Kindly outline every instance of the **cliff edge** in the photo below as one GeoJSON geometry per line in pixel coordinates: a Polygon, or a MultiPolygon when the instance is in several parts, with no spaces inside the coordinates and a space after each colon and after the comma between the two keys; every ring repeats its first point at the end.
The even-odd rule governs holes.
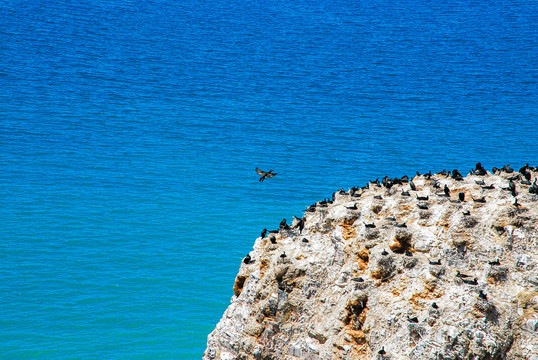
{"type": "Polygon", "coordinates": [[[234,295],[220,322],[209,336],[203,360],[255,359],[259,360],[308,359],[538,359],[538,203],[537,168],[525,167],[517,173],[508,167],[489,173],[478,164],[476,168],[464,178],[458,172],[418,175],[411,179],[383,179],[382,183],[371,182],[363,188],[337,191],[331,199],[314,204],[290,226],[283,221],[278,229],[256,239],[253,249],[242,262],[234,286],[234,295]]]}

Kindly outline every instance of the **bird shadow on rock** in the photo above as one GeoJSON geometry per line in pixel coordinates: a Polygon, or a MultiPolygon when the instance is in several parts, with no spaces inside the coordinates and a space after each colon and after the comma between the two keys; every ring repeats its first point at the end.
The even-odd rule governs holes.
{"type": "Polygon", "coordinates": [[[491,304],[491,306],[488,310],[485,315],[486,319],[486,321],[494,323],[495,325],[499,325],[499,320],[500,314],[498,310],[495,305],[491,304]]]}

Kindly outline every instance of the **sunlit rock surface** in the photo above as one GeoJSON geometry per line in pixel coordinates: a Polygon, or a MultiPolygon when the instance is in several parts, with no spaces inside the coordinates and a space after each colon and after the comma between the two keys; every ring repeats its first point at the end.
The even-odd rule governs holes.
{"type": "Polygon", "coordinates": [[[220,322],[209,336],[203,359],[320,359],[538,359],[538,196],[532,187],[538,172],[531,168],[531,186],[519,172],[467,176],[458,180],[449,175],[417,176],[411,179],[416,191],[411,190],[411,183],[406,182],[388,187],[371,183],[367,188],[335,193],[333,201],[313,207],[304,214],[304,228],[281,226],[278,232],[256,239],[249,261],[242,261],[234,287],[234,295],[220,322]]]}

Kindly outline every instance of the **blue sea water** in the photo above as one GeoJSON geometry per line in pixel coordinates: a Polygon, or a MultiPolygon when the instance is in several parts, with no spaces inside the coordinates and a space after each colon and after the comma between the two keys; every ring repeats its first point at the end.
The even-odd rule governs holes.
{"type": "Polygon", "coordinates": [[[509,163],[516,169],[527,162],[538,166],[538,3],[534,1],[280,1],[157,0],[141,1],[20,1],[0,0],[0,359],[201,359],[207,336],[228,306],[238,266],[263,228],[276,228],[282,219],[301,214],[308,205],[331,195],[335,190],[365,184],[369,179],[457,168],[464,174],[479,161],[489,169],[509,163]],[[254,167],[280,173],[260,184],[254,167]]]}

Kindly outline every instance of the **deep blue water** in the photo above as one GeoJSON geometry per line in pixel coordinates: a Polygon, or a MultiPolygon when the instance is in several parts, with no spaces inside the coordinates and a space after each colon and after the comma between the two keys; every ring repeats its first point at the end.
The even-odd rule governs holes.
{"type": "Polygon", "coordinates": [[[76,1],[0,1],[0,359],[200,359],[208,336],[228,304],[239,263],[263,228],[272,228],[338,189],[365,184],[367,179],[457,168],[464,173],[480,160],[487,169],[509,163],[516,168],[527,162],[538,166],[538,3],[534,1],[280,1],[141,1],[95,0],[86,5],[76,1]],[[259,184],[254,167],[279,172],[276,177],[259,184]]]}

